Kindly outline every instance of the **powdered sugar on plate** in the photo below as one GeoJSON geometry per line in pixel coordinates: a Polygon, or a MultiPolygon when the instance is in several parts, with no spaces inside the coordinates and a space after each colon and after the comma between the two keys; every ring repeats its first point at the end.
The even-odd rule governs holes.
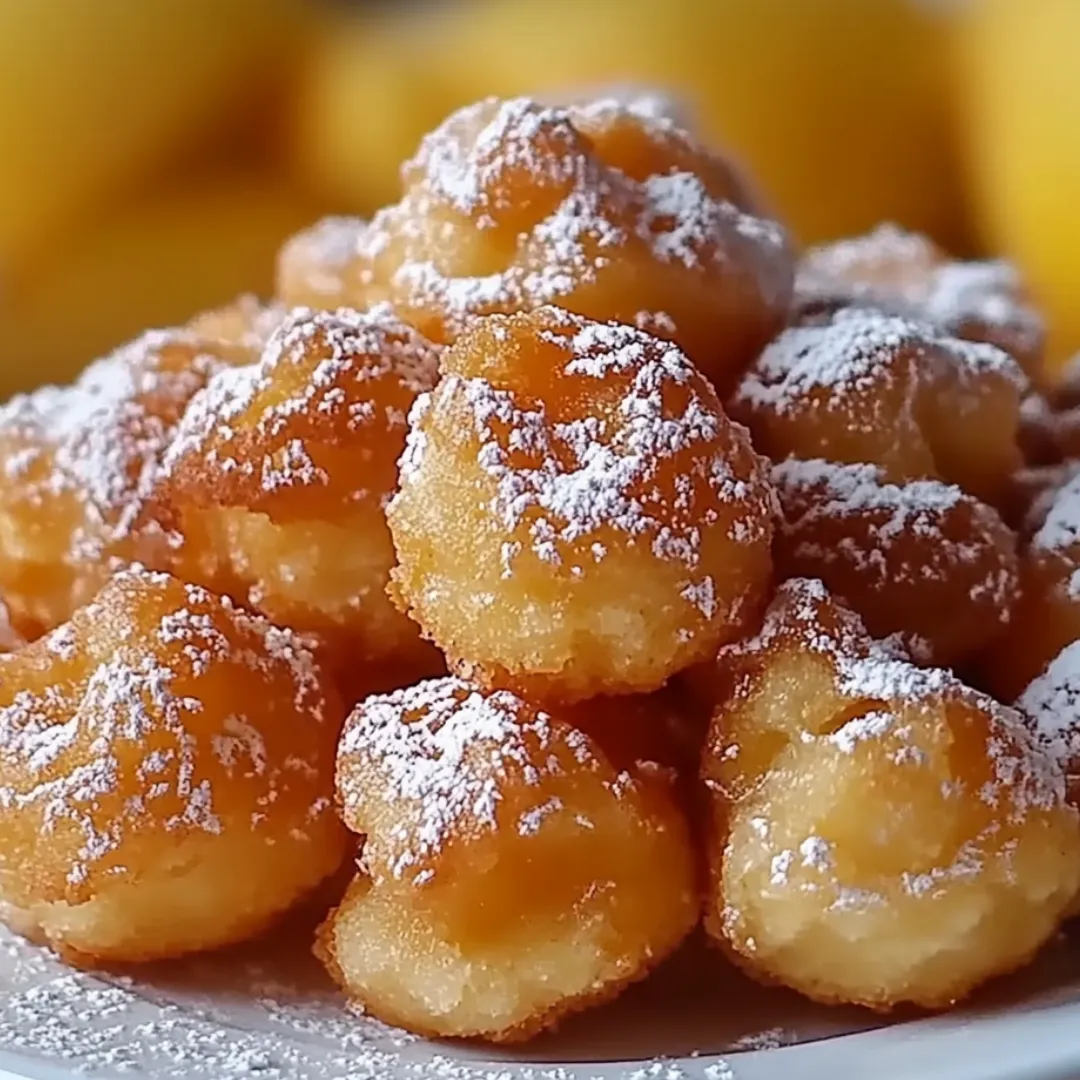
{"type": "MultiPolygon", "coordinates": [[[[1021,981],[1007,980],[991,1001],[952,1021],[933,1020],[825,1045],[817,1041],[880,1027],[886,1021],[865,1011],[813,1005],[788,994],[757,987],[717,962],[712,968],[679,963],[611,1006],[589,1013],[587,1026],[572,1024],[555,1036],[514,1050],[430,1043],[351,1013],[310,955],[311,928],[299,927],[265,942],[121,976],[79,972],[0,928],[0,1068],[29,1077],[90,1077],[113,1080],[415,1080],[781,1080],[796,1070],[819,1076],[845,1075],[881,1047],[891,1045],[900,1080],[904,1050],[936,1031],[953,1031],[961,1045],[940,1049],[939,1058],[962,1054],[973,1038],[1015,1015],[1075,999],[1076,943],[1060,943],[1021,981]],[[816,1042],[806,1058],[795,1043],[816,1042]]],[[[1068,1019],[1062,1018],[1062,1035],[1072,1030],[1068,1019]]]]}

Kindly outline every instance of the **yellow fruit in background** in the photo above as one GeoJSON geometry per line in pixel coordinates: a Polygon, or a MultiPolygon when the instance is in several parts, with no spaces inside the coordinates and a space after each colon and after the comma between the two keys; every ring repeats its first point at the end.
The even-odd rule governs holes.
{"type": "Polygon", "coordinates": [[[432,15],[393,12],[381,23],[333,24],[323,51],[323,67],[312,77],[302,106],[299,144],[332,199],[352,199],[343,209],[360,210],[394,195],[398,162],[449,109],[485,94],[545,93],[636,82],[664,87],[687,98],[705,134],[740,155],[803,242],[862,231],[886,216],[934,235],[949,246],[963,245],[964,231],[948,94],[950,18],[947,7],[908,0],[655,0],[461,0],[432,15]]]}
{"type": "Polygon", "coordinates": [[[1080,0],[982,0],[969,6],[958,38],[960,82],[970,191],[986,246],[1016,259],[1038,299],[1046,306],[1051,332],[1051,357],[1059,360],[1080,347],[1080,147],[1080,0]]]}
{"type": "Polygon", "coordinates": [[[0,0],[0,274],[26,259],[134,176],[226,116],[227,112],[273,74],[279,58],[291,45],[290,29],[300,0],[0,0]]]}
{"type": "Polygon", "coordinates": [[[203,308],[223,303],[244,290],[270,295],[276,251],[283,239],[319,216],[321,208],[298,196],[279,181],[252,174],[226,174],[185,181],[174,190],[152,194],[102,220],[91,229],[71,237],[52,251],[52,262],[0,306],[0,397],[45,381],[65,381],[90,360],[149,327],[175,325],[203,308]]]}
{"type": "MultiPolygon", "coordinates": [[[[381,19],[351,15],[325,18],[323,31],[311,52],[293,116],[291,157],[298,176],[324,194],[339,213],[365,214],[400,197],[398,165],[415,151],[419,139],[456,106],[469,102],[466,73],[447,67],[440,43],[450,42],[460,20],[454,4],[432,13],[422,4],[422,18],[408,11],[381,19]]],[[[479,88],[477,96],[490,92],[479,88]]]]}

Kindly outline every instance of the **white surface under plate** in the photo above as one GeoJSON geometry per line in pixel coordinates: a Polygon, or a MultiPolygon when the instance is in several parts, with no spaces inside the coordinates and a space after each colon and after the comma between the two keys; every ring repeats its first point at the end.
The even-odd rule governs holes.
{"type": "Polygon", "coordinates": [[[0,931],[0,1080],[73,1080],[77,1077],[156,1080],[640,1080],[818,1080],[867,1076],[877,1080],[1063,1080],[1080,1077],[1080,935],[1059,939],[1030,970],[997,984],[964,1010],[943,1016],[901,1018],[888,1025],[862,1010],[821,1009],[789,993],[758,988],[695,945],[617,1003],[575,1019],[558,1033],[513,1050],[422,1041],[349,1013],[307,950],[311,927],[297,926],[238,950],[128,974],[91,975],[66,968],[48,953],[0,931]]]}

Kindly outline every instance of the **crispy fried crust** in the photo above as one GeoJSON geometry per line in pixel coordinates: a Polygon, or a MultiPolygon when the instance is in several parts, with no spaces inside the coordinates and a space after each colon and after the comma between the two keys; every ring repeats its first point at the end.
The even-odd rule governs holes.
{"type": "Polygon", "coordinates": [[[640,326],[678,343],[715,383],[728,385],[785,321],[792,291],[793,261],[789,242],[779,225],[761,216],[746,184],[726,161],[710,153],[667,118],[611,101],[571,107],[546,106],[526,99],[503,101],[490,99],[455,113],[423,142],[416,156],[403,167],[404,192],[400,202],[379,212],[368,225],[338,218],[293,240],[279,262],[279,290],[284,300],[328,306],[387,301],[431,338],[450,343],[478,316],[521,311],[552,303],[588,317],[640,326]]]}
{"type": "Polygon", "coordinates": [[[392,595],[446,653],[459,674],[551,700],[572,701],[600,695],[653,691],[680,669],[707,657],[751,622],[768,589],[774,497],[762,462],[741,428],[729,422],[707,382],[676,348],[625,326],[595,323],[549,307],[532,313],[486,319],[445,354],[441,383],[414,408],[399,490],[387,511],[397,556],[392,595]]]}
{"type": "Polygon", "coordinates": [[[204,591],[162,574],[130,569],[114,577],[95,600],[58,630],[0,660],[0,900],[18,930],[30,930],[79,963],[156,960],[237,941],[256,933],[333,872],[343,859],[348,840],[332,808],[333,755],[344,709],[303,640],[204,591]]]}
{"type": "Polygon", "coordinates": [[[716,666],[717,704],[701,770],[713,798],[709,847],[711,877],[705,922],[707,931],[755,978],[782,983],[824,1003],[849,1002],[885,1011],[905,1003],[931,1008],[950,1006],[990,978],[1022,966],[1057,929],[1080,887],[1080,833],[1076,811],[1066,803],[1062,766],[1032,736],[1021,716],[938,669],[919,669],[896,648],[872,641],[856,616],[831,599],[820,582],[801,580],[783,584],[757,637],[722,650],[716,666]]]}
{"type": "Polygon", "coordinates": [[[777,462],[789,457],[881,466],[891,482],[931,477],[955,485],[987,503],[996,506],[1007,492],[1012,474],[1024,463],[1019,446],[1020,403],[1029,384],[1012,357],[991,345],[951,338],[934,326],[864,308],[845,308],[814,324],[791,327],[772,342],[756,360],[728,401],[729,414],[749,427],[756,447],[777,462]]]}
{"type": "Polygon", "coordinates": [[[395,669],[407,681],[440,670],[439,653],[421,641],[418,628],[394,608],[385,592],[394,555],[383,509],[397,483],[397,459],[405,445],[406,416],[417,394],[435,385],[439,349],[383,307],[363,312],[294,310],[283,318],[254,363],[220,372],[192,402],[180,425],[154,492],[154,511],[183,542],[170,558],[178,573],[250,605],[275,621],[318,636],[327,663],[350,684],[350,693],[374,686],[356,670],[395,669]]]}
{"type": "MultiPolygon", "coordinates": [[[[348,826],[366,838],[360,874],[319,933],[316,952],[345,991],[373,1014],[423,1034],[517,1042],[548,1028],[570,1013],[610,999],[668,955],[698,922],[700,897],[690,829],[670,770],[652,761],[652,742],[628,751],[626,768],[616,768],[601,746],[618,744],[616,707],[600,707],[589,717],[590,735],[566,722],[581,710],[553,717],[505,691],[486,692],[450,677],[362,703],[349,720],[338,757],[338,798],[348,826]]],[[[637,702],[633,709],[661,720],[660,703],[637,702]]]]}

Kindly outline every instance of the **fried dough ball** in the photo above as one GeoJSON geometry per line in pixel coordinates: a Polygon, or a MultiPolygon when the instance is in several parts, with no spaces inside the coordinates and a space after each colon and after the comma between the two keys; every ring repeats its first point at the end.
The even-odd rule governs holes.
{"type": "Polygon", "coordinates": [[[727,421],[710,386],[675,347],[627,326],[595,323],[552,307],[530,313],[490,317],[460,339],[442,358],[443,379],[414,408],[398,493],[387,511],[399,563],[392,576],[399,600],[462,674],[546,699],[563,701],[656,689],[677,671],[713,654],[719,643],[736,637],[763,601],[769,578],[774,496],[762,461],[754,452],[744,429],[727,421]]]}
{"type": "Polygon", "coordinates": [[[284,320],[289,310],[275,303],[263,305],[254,295],[244,294],[226,306],[201,313],[187,323],[187,330],[200,338],[223,341],[232,346],[238,346],[249,351],[253,361],[264,349],[273,333],[284,320]]]}
{"type": "Polygon", "coordinates": [[[280,301],[292,306],[309,306],[315,308],[335,308],[342,305],[366,306],[364,291],[358,276],[358,253],[367,223],[359,217],[334,216],[325,218],[290,238],[282,247],[278,255],[276,273],[276,290],[280,301]]]}
{"type": "Polygon", "coordinates": [[[133,561],[168,563],[168,542],[161,529],[142,517],[154,474],[188,400],[234,355],[228,344],[199,338],[183,330],[153,331],[88,367],[72,386],[47,387],[15,397],[0,409],[0,591],[17,629],[31,638],[64,622],[96,593],[114,568],[133,561]]]}
{"type": "Polygon", "coordinates": [[[135,569],[120,572],[71,621],[18,652],[0,658],[0,909],[17,930],[46,941],[65,957],[81,963],[147,961],[220,946],[256,934],[341,865],[348,841],[332,807],[334,752],[345,710],[300,638],[203,590],[162,574],[135,569]]]}
{"type": "Polygon", "coordinates": [[[1021,407],[1021,444],[1027,463],[1032,466],[1056,464],[1080,457],[1080,356],[1072,359],[1057,375],[1043,393],[1032,392],[1024,400],[1021,407]]]}
{"type": "Polygon", "coordinates": [[[1033,379],[1040,377],[1046,334],[1043,319],[1031,304],[1015,267],[1002,260],[966,262],[952,260],[927,237],[885,223],[867,234],[807,250],[798,264],[796,276],[796,318],[813,318],[828,310],[853,305],[867,305],[934,324],[956,338],[993,344],[1009,353],[1033,379]]]}
{"type": "Polygon", "coordinates": [[[1027,464],[1033,466],[1057,464],[1063,461],[1080,457],[1080,405],[1061,403],[1071,401],[1072,389],[1066,386],[1052,390],[1049,395],[1030,393],[1022,401],[1020,415],[1019,441],[1027,464]]]}
{"type": "Polygon", "coordinates": [[[1068,410],[1080,407],[1080,353],[1076,353],[1058,369],[1053,385],[1047,393],[1054,408],[1059,411],[1068,410]]]}
{"type": "MultiPolygon", "coordinates": [[[[662,120],[674,125],[681,132],[696,133],[698,127],[693,106],[686,98],[650,84],[634,82],[608,82],[600,85],[554,88],[549,89],[538,100],[543,104],[601,110],[610,109],[612,103],[637,118],[662,120]]],[[[732,162],[725,163],[732,172],[731,186],[732,200],[741,206],[751,205],[754,200],[748,188],[741,187],[732,162]],[[744,194],[739,198],[734,197],[741,189],[744,194]]]]}
{"type": "Polygon", "coordinates": [[[711,888],[705,928],[752,976],[785,984],[820,1002],[855,1003],[883,1010],[905,1003],[934,1008],[951,1005],[991,977],[1020,967],[1054,933],[1080,885],[1080,831],[1076,811],[1067,805],[1061,767],[1038,746],[1018,713],[967,687],[945,670],[916,668],[900,651],[869,639],[858,617],[831,599],[821,582],[802,579],[782,584],[758,637],[721,650],[716,669],[726,691],[715,714],[702,772],[714,792],[711,888]]]}
{"type": "Polygon", "coordinates": [[[834,595],[859,614],[875,638],[897,634],[918,659],[949,667],[976,654],[1003,633],[1019,596],[1019,572],[1015,536],[994,510],[951,485],[928,479],[891,485],[880,467],[789,459],[774,468],[773,477],[783,512],[773,551],[779,576],[820,578],[834,595]]]}
{"type": "Polygon", "coordinates": [[[1019,406],[1027,382],[1014,360],[996,347],[942,336],[930,326],[868,309],[851,308],[838,311],[822,324],[790,328],[763,351],[727,405],[731,416],[749,426],[757,448],[775,460],[791,457],[880,465],[892,481],[932,477],[957,486],[994,505],[1006,490],[1011,474],[1024,463],[1018,446],[1019,406]]]}
{"type": "Polygon", "coordinates": [[[1075,806],[1080,805],[1080,640],[1065,647],[1024,691],[1017,700],[1016,707],[1031,723],[1036,737],[1049,753],[1060,761],[1067,780],[1069,801],[1075,806]]]}
{"type": "Polygon", "coordinates": [[[327,663],[341,673],[376,665],[414,674],[440,671],[437,652],[421,640],[418,627],[395,608],[385,592],[394,555],[383,507],[397,483],[397,459],[405,445],[406,416],[417,394],[435,385],[439,349],[382,307],[365,312],[294,310],[284,320],[255,364],[221,371],[190,404],[167,456],[156,496],[185,540],[178,563],[183,576],[233,596],[277,622],[315,635],[326,650],[327,663]]]}
{"type": "Polygon", "coordinates": [[[27,644],[27,640],[16,626],[7,605],[0,601],[0,653],[7,653],[16,651],[27,644]]]}
{"type": "Polygon", "coordinates": [[[1050,419],[1050,431],[1053,437],[1053,446],[1056,451],[1056,456],[1053,460],[1075,459],[1080,457],[1080,407],[1074,407],[1069,409],[1052,413],[1050,419]]]}
{"type": "Polygon", "coordinates": [[[1035,467],[1060,462],[1062,455],[1058,418],[1046,396],[1038,392],[1028,392],[1021,401],[1017,437],[1024,461],[1029,466],[1035,467]]]}
{"type": "MultiPolygon", "coordinates": [[[[523,100],[488,100],[458,111],[424,140],[416,156],[403,167],[404,195],[400,202],[379,212],[357,239],[325,240],[333,227],[283,260],[290,265],[304,263],[313,250],[328,250],[326,283],[341,283],[325,296],[325,304],[388,301],[432,339],[452,343],[477,315],[517,312],[551,303],[588,317],[636,325],[677,343],[716,384],[728,385],[786,321],[792,291],[793,261],[787,238],[778,224],[760,217],[742,179],[725,160],[710,153],[666,117],[614,101],[563,107],[523,100]],[[347,263],[341,253],[353,243],[355,258],[347,263]]],[[[305,274],[281,273],[279,289],[284,300],[313,302],[310,267],[305,274]]]]}
{"type": "Polygon", "coordinates": [[[1028,538],[1040,527],[1059,491],[1080,472],[1080,460],[1072,459],[1055,464],[1025,467],[1014,473],[1010,480],[1007,496],[1002,504],[1002,515],[1006,522],[1019,533],[1021,537],[1028,538]]]}
{"type": "Polygon", "coordinates": [[[686,809],[696,817],[700,786],[699,771],[701,754],[708,728],[709,715],[691,704],[678,686],[670,685],[652,693],[593,698],[560,708],[560,718],[595,741],[617,770],[668,777],[686,809]]]}
{"type": "Polygon", "coordinates": [[[1039,499],[1030,513],[1027,525],[1031,535],[1021,557],[1021,600],[1015,611],[1010,629],[990,649],[981,666],[983,677],[989,689],[1002,700],[1011,701],[1042,671],[1065,646],[1080,638],[1080,473],[1073,476],[1058,490],[1039,499]]]}
{"type": "Polygon", "coordinates": [[[615,766],[595,739],[506,691],[484,691],[452,677],[361,702],[347,722],[338,757],[338,801],[347,826],[365,838],[360,874],[320,932],[317,951],[336,981],[371,1014],[427,1036],[479,1036],[492,1041],[520,1041],[589,1006],[611,999],[658,964],[694,927],[700,915],[695,860],[685,816],[664,773],[615,766]]]}

